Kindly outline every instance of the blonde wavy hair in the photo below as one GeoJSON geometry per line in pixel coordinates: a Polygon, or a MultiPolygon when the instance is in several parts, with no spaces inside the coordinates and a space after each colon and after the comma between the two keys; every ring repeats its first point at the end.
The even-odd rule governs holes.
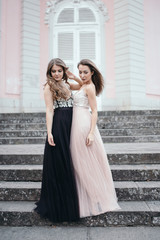
{"type": "Polygon", "coordinates": [[[66,73],[67,69],[68,69],[65,63],[59,58],[55,58],[51,60],[48,65],[46,75],[47,77],[45,85],[48,84],[50,87],[50,91],[52,92],[53,100],[56,100],[62,98],[66,100],[67,99],[69,94],[69,90],[63,86],[62,86],[57,82],[54,80],[51,74],[52,67],[55,65],[60,66],[62,67],[63,71],[63,76],[62,80],[66,82],[68,85],[69,87],[69,83],[67,82],[68,78],[67,74],[66,73]]]}

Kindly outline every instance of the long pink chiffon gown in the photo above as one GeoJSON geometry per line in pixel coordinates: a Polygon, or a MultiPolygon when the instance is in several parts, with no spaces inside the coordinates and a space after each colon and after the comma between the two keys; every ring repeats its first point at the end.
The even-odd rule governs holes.
{"type": "Polygon", "coordinates": [[[94,134],[94,141],[91,146],[86,146],[86,139],[90,130],[91,122],[91,114],[89,110],[89,104],[87,96],[83,88],[82,88],[74,94],[73,114],[72,123],[71,134],[71,138],[70,145],[72,158],[75,174],[78,192],[80,213],[80,218],[84,217],[102,214],[108,211],[112,211],[116,210],[120,208],[118,204],[110,167],[108,161],[102,140],[97,125],[94,134]]]}

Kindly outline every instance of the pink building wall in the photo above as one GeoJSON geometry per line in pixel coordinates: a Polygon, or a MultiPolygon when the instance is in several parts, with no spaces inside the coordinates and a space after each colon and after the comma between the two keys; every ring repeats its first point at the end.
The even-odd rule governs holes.
{"type": "MultiPolygon", "coordinates": [[[[21,52],[22,18],[22,11],[21,0],[14,1],[12,0],[1,0],[1,49],[0,60],[1,64],[0,69],[0,95],[1,99],[16,100],[18,105],[21,91],[20,87],[21,81],[21,70],[22,66],[21,61],[21,52]]],[[[144,0],[144,30],[145,52],[145,68],[146,90],[146,99],[154,98],[152,99],[160,100],[160,69],[159,65],[160,61],[160,30],[159,26],[160,18],[159,12],[160,6],[160,1],[156,0],[144,0]]],[[[107,99],[111,99],[111,104],[116,98],[116,85],[115,62],[115,30],[114,7],[114,1],[108,0],[102,0],[106,6],[108,11],[109,19],[105,24],[105,38],[106,44],[105,48],[106,62],[104,63],[106,68],[106,74],[105,78],[106,92],[104,93],[107,99]]],[[[46,79],[46,71],[49,60],[49,26],[45,24],[45,13],[47,6],[47,0],[40,0],[40,76],[40,97],[43,98],[43,85],[46,79]]]]}
{"type": "Polygon", "coordinates": [[[158,0],[145,0],[144,3],[144,14],[145,34],[145,48],[146,78],[146,93],[149,97],[160,98],[160,29],[159,25],[160,21],[160,1],[158,0]]]}
{"type": "Polygon", "coordinates": [[[43,84],[45,83],[46,77],[46,73],[47,67],[49,60],[49,26],[44,23],[45,15],[45,11],[47,4],[46,5],[47,0],[41,0],[40,3],[40,90],[41,98],[43,98],[43,84]]]}
{"type": "Polygon", "coordinates": [[[107,0],[103,0],[103,1],[105,4],[108,11],[109,16],[109,20],[107,21],[105,25],[106,37],[106,69],[107,69],[105,78],[107,87],[106,90],[106,97],[109,98],[115,98],[115,70],[114,66],[115,62],[115,57],[114,34],[114,1],[107,0]]]}
{"type": "Polygon", "coordinates": [[[2,32],[1,37],[1,70],[0,79],[1,87],[0,96],[3,98],[19,98],[20,94],[20,65],[21,51],[20,53],[21,47],[21,35],[20,37],[21,31],[21,1],[16,1],[16,5],[14,0],[2,0],[2,4],[1,8],[2,12],[1,19],[1,28],[2,32]]]}

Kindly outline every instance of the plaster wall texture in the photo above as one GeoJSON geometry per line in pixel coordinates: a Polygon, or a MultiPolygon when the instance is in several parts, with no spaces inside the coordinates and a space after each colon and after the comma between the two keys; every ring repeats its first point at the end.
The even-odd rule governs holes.
{"type": "MultiPolygon", "coordinates": [[[[159,66],[160,58],[160,32],[158,24],[160,20],[158,11],[160,8],[160,2],[155,0],[151,1],[147,0],[141,0],[137,1],[131,0],[102,0],[107,10],[109,19],[101,27],[105,45],[103,50],[105,69],[105,88],[102,97],[102,110],[122,110],[151,109],[160,109],[160,70],[159,66]]],[[[50,48],[50,26],[45,23],[46,12],[47,8],[47,0],[17,0],[15,5],[12,0],[0,0],[0,9],[1,13],[0,26],[0,104],[0,112],[36,112],[45,110],[43,95],[43,85],[46,79],[46,71],[48,63],[51,57],[50,48]]]]}

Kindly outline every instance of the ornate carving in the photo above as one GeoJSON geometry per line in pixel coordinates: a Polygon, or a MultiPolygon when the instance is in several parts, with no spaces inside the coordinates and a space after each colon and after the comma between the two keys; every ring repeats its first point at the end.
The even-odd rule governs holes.
{"type": "MultiPolygon", "coordinates": [[[[98,8],[99,10],[103,15],[106,22],[107,21],[109,20],[108,12],[106,7],[104,3],[104,2],[101,1],[103,0],[73,0],[71,1],[75,4],[80,4],[82,2],[89,2],[87,3],[92,2],[93,4],[93,1],[98,8]]],[[[45,13],[45,24],[49,24],[49,16],[51,12],[55,12],[56,6],[60,3],[64,1],[65,3],[65,0],[49,0],[51,1],[47,1],[47,7],[45,13]]]]}

